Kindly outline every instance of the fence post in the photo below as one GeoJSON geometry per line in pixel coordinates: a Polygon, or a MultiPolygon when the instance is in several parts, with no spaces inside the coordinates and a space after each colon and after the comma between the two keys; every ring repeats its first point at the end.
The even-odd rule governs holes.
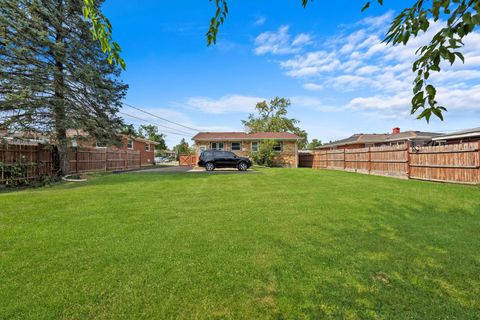
{"type": "Polygon", "coordinates": [[[44,147],[39,144],[39,145],[36,146],[36,152],[35,169],[35,174],[38,178],[40,175],[40,157],[41,147],[44,147]]]}
{"type": "Polygon", "coordinates": [[[475,164],[479,167],[478,170],[478,174],[477,172],[478,178],[477,183],[480,183],[480,139],[478,142],[478,162],[475,164]]]}
{"type": "Polygon", "coordinates": [[[75,173],[78,173],[78,147],[75,147],[75,173]]]}
{"type": "Polygon", "coordinates": [[[407,164],[406,162],[407,168],[407,173],[406,171],[407,177],[407,179],[410,179],[411,174],[410,161],[411,163],[410,155],[411,141],[407,141],[406,148],[406,158],[407,164]]]}
{"type": "Polygon", "coordinates": [[[343,168],[344,166],[343,170],[346,171],[346,149],[343,149],[343,168]]]}
{"type": "Polygon", "coordinates": [[[107,148],[103,149],[105,150],[105,171],[108,171],[108,152],[107,148]]]}
{"type": "Polygon", "coordinates": [[[368,173],[370,176],[371,172],[372,163],[371,160],[371,146],[369,146],[368,149],[368,173]]]}

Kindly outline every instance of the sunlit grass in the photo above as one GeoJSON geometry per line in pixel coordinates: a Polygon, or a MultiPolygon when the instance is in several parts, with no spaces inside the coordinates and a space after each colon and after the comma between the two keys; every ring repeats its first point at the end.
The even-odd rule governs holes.
{"type": "Polygon", "coordinates": [[[265,169],[253,174],[167,174],[139,173],[99,176],[86,183],[62,185],[50,188],[0,194],[0,319],[52,319],[227,318],[244,319],[267,318],[424,319],[477,319],[480,313],[480,188],[476,187],[408,181],[341,172],[294,169],[265,169]]]}

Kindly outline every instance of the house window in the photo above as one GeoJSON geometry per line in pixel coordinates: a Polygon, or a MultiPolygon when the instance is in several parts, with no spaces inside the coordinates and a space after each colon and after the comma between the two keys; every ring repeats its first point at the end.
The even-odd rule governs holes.
{"type": "Polygon", "coordinates": [[[145,151],[149,152],[150,150],[150,144],[146,144],[145,147],[145,151]]]}
{"type": "Polygon", "coordinates": [[[279,141],[276,141],[275,145],[273,146],[273,150],[276,152],[282,152],[283,150],[283,142],[279,141]]]}
{"type": "Polygon", "coordinates": [[[214,150],[218,150],[223,151],[224,149],[224,143],[222,142],[214,142],[212,143],[211,144],[211,149],[214,150]]]}
{"type": "Polygon", "coordinates": [[[132,139],[128,139],[127,146],[128,149],[133,149],[133,141],[132,139]]]}
{"type": "Polygon", "coordinates": [[[96,142],[96,148],[105,148],[107,147],[106,143],[100,142],[96,142]]]}
{"type": "Polygon", "coordinates": [[[251,143],[251,148],[252,152],[258,152],[259,147],[258,146],[258,142],[256,141],[251,143]]]}
{"type": "Polygon", "coordinates": [[[241,151],[241,143],[239,142],[232,142],[231,145],[231,150],[234,151],[241,151]]]}

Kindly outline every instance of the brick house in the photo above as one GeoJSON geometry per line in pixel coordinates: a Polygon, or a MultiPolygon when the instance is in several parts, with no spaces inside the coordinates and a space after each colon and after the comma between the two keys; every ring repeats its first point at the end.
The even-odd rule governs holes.
{"type": "Polygon", "coordinates": [[[276,144],[274,148],[276,154],[274,162],[279,166],[286,167],[298,167],[298,143],[301,138],[295,134],[284,132],[268,132],[256,133],[234,132],[201,132],[193,137],[195,151],[197,155],[206,150],[221,150],[234,152],[237,156],[250,157],[252,153],[258,151],[261,142],[267,140],[274,140],[276,144]]]}
{"type": "Polygon", "coordinates": [[[95,148],[109,148],[121,150],[135,150],[140,152],[141,166],[146,166],[155,164],[155,147],[158,143],[150,140],[132,136],[122,135],[122,146],[118,147],[114,146],[107,146],[107,145],[98,143],[95,139],[90,138],[87,133],[71,129],[67,131],[67,137],[71,139],[71,143],[73,147],[95,148]]]}
{"type": "Polygon", "coordinates": [[[394,128],[390,134],[355,134],[348,138],[339,140],[317,147],[316,149],[330,150],[339,149],[353,149],[369,147],[387,146],[396,145],[401,145],[409,142],[413,145],[423,146],[431,143],[433,138],[441,134],[437,133],[416,131],[409,131],[401,132],[400,128],[394,128]]]}

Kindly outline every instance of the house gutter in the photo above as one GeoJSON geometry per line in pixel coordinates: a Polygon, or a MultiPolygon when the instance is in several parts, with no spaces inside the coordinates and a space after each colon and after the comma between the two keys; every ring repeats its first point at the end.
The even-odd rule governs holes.
{"type": "Polygon", "coordinates": [[[469,133],[456,135],[443,136],[432,138],[433,141],[439,141],[456,139],[467,138],[476,137],[480,137],[480,132],[471,132],[473,133],[469,133]]]}

